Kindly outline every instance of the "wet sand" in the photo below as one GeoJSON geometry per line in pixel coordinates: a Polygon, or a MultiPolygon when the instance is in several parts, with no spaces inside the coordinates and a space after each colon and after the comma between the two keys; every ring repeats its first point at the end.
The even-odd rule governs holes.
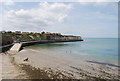
{"type": "Polygon", "coordinates": [[[42,53],[29,49],[23,49],[23,50],[16,54],[4,54],[2,55],[4,59],[2,65],[4,69],[3,68],[3,72],[2,77],[5,79],[10,79],[8,78],[15,79],[80,79],[96,81],[101,80],[99,81],[106,80],[112,80],[110,81],[116,80],[120,80],[118,79],[120,76],[118,76],[118,67],[108,66],[110,65],[104,65],[100,64],[90,63],[84,60],[79,61],[79,62],[71,60],[71,58],[64,57],[60,56],[54,56],[54,54],[47,54],[43,52],[40,52],[42,53]],[[23,61],[27,58],[29,59],[27,61],[23,61]],[[68,59],[65,59],[66,58],[68,59]]]}

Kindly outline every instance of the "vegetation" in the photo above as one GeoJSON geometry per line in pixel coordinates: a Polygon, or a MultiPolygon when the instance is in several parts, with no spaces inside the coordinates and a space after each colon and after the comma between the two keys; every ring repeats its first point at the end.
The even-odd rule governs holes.
{"type": "MultiPolygon", "coordinates": [[[[6,31],[8,32],[4,31],[1,31],[0,33],[2,34],[11,36],[14,41],[14,42],[21,41],[34,41],[47,40],[69,40],[69,37],[72,37],[72,36],[61,35],[60,33],[52,33],[48,32],[44,33],[46,32],[37,33],[29,32],[31,33],[27,32],[22,32],[21,34],[21,31],[11,32],[13,31],[6,31]],[[64,36],[68,38],[63,38],[64,36]]],[[[72,40],[76,40],[78,38],[75,36],[74,35],[72,39],[72,40]],[[76,37],[75,39],[73,38],[76,37]]],[[[70,39],[71,41],[71,38],[70,39]]]]}

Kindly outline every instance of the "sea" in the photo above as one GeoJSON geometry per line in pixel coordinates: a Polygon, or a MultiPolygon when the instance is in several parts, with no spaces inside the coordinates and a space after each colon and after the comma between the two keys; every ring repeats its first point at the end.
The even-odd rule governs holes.
{"type": "Polygon", "coordinates": [[[88,59],[91,63],[93,61],[97,63],[110,64],[118,65],[118,39],[116,38],[84,38],[84,41],[68,42],[62,42],[43,44],[34,45],[26,47],[28,49],[32,49],[40,52],[44,52],[52,55],[53,54],[55,56],[60,56],[61,59],[63,57],[61,56],[69,57],[67,58],[72,58],[72,60],[77,60],[78,62],[82,59],[87,61],[88,59]]]}

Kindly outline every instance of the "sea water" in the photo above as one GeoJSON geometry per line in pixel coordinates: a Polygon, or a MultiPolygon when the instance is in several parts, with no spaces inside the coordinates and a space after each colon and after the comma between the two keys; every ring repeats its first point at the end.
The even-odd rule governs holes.
{"type": "MultiPolygon", "coordinates": [[[[90,61],[94,61],[98,62],[107,63],[118,65],[118,39],[116,38],[85,38],[84,41],[70,42],[63,42],[55,43],[43,44],[33,45],[26,48],[31,49],[38,51],[48,53],[52,55],[53,53],[55,56],[65,56],[69,58],[72,57],[72,60],[77,60],[78,62],[82,59],[86,60],[85,61],[89,60],[90,61]]],[[[61,58],[63,57],[59,57],[61,58]]]]}

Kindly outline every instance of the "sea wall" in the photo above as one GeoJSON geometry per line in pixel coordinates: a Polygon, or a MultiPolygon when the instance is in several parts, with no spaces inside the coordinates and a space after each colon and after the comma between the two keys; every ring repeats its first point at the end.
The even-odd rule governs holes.
{"type": "Polygon", "coordinates": [[[26,42],[22,42],[22,47],[33,45],[37,44],[41,44],[50,43],[63,42],[71,42],[80,41],[84,41],[82,40],[43,40],[39,41],[32,41],[26,42]]]}
{"type": "MultiPolygon", "coordinates": [[[[23,42],[19,42],[22,43],[21,50],[22,48],[23,47],[37,44],[41,44],[50,43],[63,42],[71,42],[80,41],[84,41],[82,40],[42,40],[38,41],[33,41],[23,42]]],[[[9,50],[14,44],[11,44],[7,45],[0,47],[1,51],[0,52],[5,52],[9,50]]]]}
{"type": "Polygon", "coordinates": [[[14,44],[8,44],[10,45],[5,45],[0,47],[0,53],[8,51],[13,45],[14,44]]]}

